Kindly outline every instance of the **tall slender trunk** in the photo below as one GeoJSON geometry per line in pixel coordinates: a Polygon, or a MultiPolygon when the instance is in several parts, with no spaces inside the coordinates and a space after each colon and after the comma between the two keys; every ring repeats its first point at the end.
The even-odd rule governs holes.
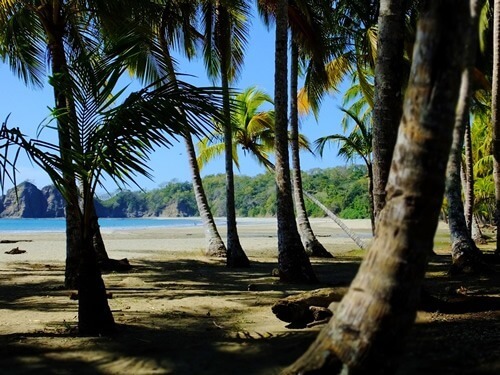
{"type": "Polygon", "coordinates": [[[475,54],[475,41],[477,34],[475,31],[477,27],[477,1],[471,0],[471,18],[470,25],[463,25],[468,29],[467,46],[464,52],[463,59],[465,63],[465,68],[462,74],[460,91],[457,105],[453,141],[447,168],[446,195],[448,202],[448,214],[451,240],[452,272],[463,272],[475,270],[481,262],[481,253],[472,239],[466,223],[462,198],[461,183],[461,176],[462,152],[464,141],[465,130],[469,122],[469,106],[471,87],[471,72],[473,67],[475,54]]]}
{"type": "Polygon", "coordinates": [[[311,194],[307,192],[304,192],[307,198],[308,198],[324,211],[345,233],[357,244],[360,249],[365,250],[367,249],[367,246],[363,240],[355,233],[348,228],[338,216],[337,216],[317,199],[311,194]]]}
{"type": "Polygon", "coordinates": [[[287,76],[288,72],[287,59],[288,47],[287,38],[287,10],[288,4],[287,0],[279,0],[277,5],[276,20],[275,81],[275,145],[276,153],[275,174],[277,190],[277,213],[278,235],[278,268],[281,281],[300,282],[316,282],[317,280],[300,238],[294,218],[293,200],[292,195],[290,175],[288,145],[287,96],[287,76]]]}
{"type": "MultiPolygon", "coordinates": [[[[48,4],[38,11],[48,38],[48,47],[51,60],[51,72],[56,81],[53,86],[56,110],[61,114],[57,120],[57,131],[62,162],[67,165],[71,163],[70,151],[72,147],[72,139],[75,131],[71,129],[74,119],[70,118],[72,112],[68,105],[70,101],[66,91],[69,86],[67,80],[69,75],[64,46],[64,23],[60,10],[55,10],[48,4]]],[[[73,203],[78,201],[79,193],[74,174],[66,171],[63,176],[68,193],[73,199],[65,199],[66,241],[65,287],[73,289],[77,288],[78,271],[81,254],[82,235],[81,230],[81,219],[78,204],[73,203]]]]}
{"type": "MultiPolygon", "coordinates": [[[[225,245],[219,233],[209,206],[196,158],[195,148],[190,133],[183,134],[192,181],[192,184],[196,202],[205,230],[205,235],[207,242],[207,247],[205,251],[205,256],[216,257],[226,257],[227,254],[225,245]]],[[[176,84],[177,80],[177,76],[173,65],[167,41],[165,37],[166,27],[166,13],[162,18],[162,23],[160,29],[160,42],[169,80],[176,84]]],[[[185,114],[183,114],[184,120],[187,125],[187,120],[185,114]]]]}
{"type": "Polygon", "coordinates": [[[472,141],[470,123],[470,119],[471,118],[467,117],[467,122],[465,125],[464,144],[465,142],[465,164],[463,169],[465,173],[465,190],[464,188],[465,196],[465,206],[464,208],[467,227],[470,233],[472,233],[473,220],[474,200],[474,165],[473,158],[472,141]]]}
{"type": "Polygon", "coordinates": [[[496,245],[495,254],[500,256],[500,95],[499,91],[500,79],[500,0],[494,0],[493,43],[493,66],[492,89],[492,101],[491,105],[493,136],[494,176],[495,186],[495,209],[496,231],[496,245]]]}
{"type": "Polygon", "coordinates": [[[380,214],[374,241],[347,293],[338,306],[331,320],[305,354],[295,363],[285,370],[283,374],[355,373],[390,374],[395,372],[402,349],[404,339],[415,319],[417,305],[427,261],[426,257],[432,248],[444,191],[446,165],[451,143],[460,78],[463,66],[461,59],[466,31],[463,25],[468,22],[468,2],[464,0],[435,0],[426,2],[419,23],[408,90],[387,186],[387,202],[380,214]]]}
{"type": "Polygon", "coordinates": [[[299,146],[298,101],[298,71],[299,55],[298,46],[292,37],[291,48],[291,53],[290,106],[290,146],[292,155],[292,166],[293,172],[292,174],[294,199],[298,225],[302,242],[308,255],[315,257],[331,258],[333,257],[317,239],[312,229],[307,215],[303,193],[303,189],[300,163],[299,146]]]}
{"type": "Polygon", "coordinates": [[[386,185],[390,167],[400,119],[402,111],[402,89],[404,38],[404,21],[403,2],[399,0],[381,0],[378,23],[377,58],[375,68],[375,93],[373,113],[373,139],[372,143],[373,155],[373,195],[375,224],[379,214],[385,203],[386,185]]]}
{"type": "Polygon", "coordinates": [[[223,124],[224,132],[225,156],[226,186],[226,206],[227,228],[227,267],[248,267],[250,264],[249,260],[241,246],[237,230],[235,202],[233,162],[233,146],[232,142],[233,134],[231,123],[231,115],[229,85],[230,53],[230,48],[231,42],[229,24],[229,16],[226,8],[219,5],[218,10],[221,25],[220,30],[221,46],[223,46],[221,54],[221,83],[223,95],[223,110],[225,123],[223,124]]]}

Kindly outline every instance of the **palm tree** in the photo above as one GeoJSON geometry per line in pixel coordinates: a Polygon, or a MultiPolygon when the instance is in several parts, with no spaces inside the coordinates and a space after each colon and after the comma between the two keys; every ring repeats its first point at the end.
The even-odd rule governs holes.
{"type": "MultiPolygon", "coordinates": [[[[129,70],[146,84],[154,82],[161,84],[159,80],[162,76],[172,82],[178,81],[177,64],[171,52],[175,47],[189,59],[195,55],[197,41],[201,40],[202,36],[196,28],[198,3],[181,0],[166,0],[158,2],[146,0],[138,2],[139,10],[133,8],[121,10],[123,14],[117,18],[117,23],[107,25],[106,34],[120,34],[124,30],[132,30],[135,35],[135,40],[131,41],[129,48],[137,51],[128,62],[129,70]]],[[[192,136],[188,133],[182,136],[185,144],[196,202],[205,230],[205,234],[207,241],[206,256],[219,257],[226,257],[226,248],[219,233],[209,206],[198,166],[196,162],[196,154],[192,136]]]]}
{"type": "Polygon", "coordinates": [[[347,115],[346,117],[354,121],[356,125],[349,135],[335,134],[319,138],[315,141],[316,149],[322,157],[324,148],[328,142],[337,142],[340,146],[338,155],[343,157],[348,161],[352,160],[358,157],[362,159],[366,166],[369,182],[369,189],[371,212],[371,219],[372,231],[374,234],[375,226],[373,203],[373,183],[372,160],[372,132],[369,126],[370,118],[364,121],[360,120],[356,114],[351,110],[340,108],[347,115]]]}
{"type": "Polygon", "coordinates": [[[450,149],[461,74],[463,67],[461,59],[467,30],[468,1],[444,0],[425,2],[427,7],[422,14],[413,59],[413,66],[406,96],[404,109],[387,187],[388,194],[386,204],[379,217],[376,237],[347,293],[337,308],[335,314],[305,354],[291,366],[284,370],[282,374],[344,373],[367,373],[375,369],[379,373],[394,373],[400,356],[403,340],[415,319],[417,304],[426,265],[426,258],[432,247],[445,187],[446,160],[450,149]],[[440,27],[446,22],[447,28],[440,27]]]}
{"type": "Polygon", "coordinates": [[[249,261],[240,243],[237,229],[234,192],[234,178],[232,152],[231,108],[229,83],[235,79],[243,62],[243,49],[245,45],[248,25],[247,21],[249,6],[247,2],[239,0],[230,2],[226,2],[219,0],[203,0],[202,5],[204,32],[204,57],[208,75],[213,79],[220,78],[224,96],[224,109],[225,119],[223,123],[225,148],[226,197],[227,235],[227,267],[249,267],[249,261]]]}
{"type": "MultiPolygon", "coordinates": [[[[93,245],[95,228],[93,224],[94,210],[93,202],[96,189],[104,175],[109,176],[118,184],[125,184],[138,174],[150,176],[147,164],[149,153],[158,146],[168,146],[172,143],[168,136],[190,132],[201,134],[214,116],[219,116],[212,104],[216,104],[217,90],[200,90],[184,83],[168,84],[156,89],[149,87],[130,95],[121,105],[114,107],[119,95],[113,95],[114,88],[124,69],[122,62],[114,57],[102,60],[96,55],[85,55],[83,63],[88,66],[83,70],[78,63],[67,70],[67,87],[62,88],[75,103],[74,124],[80,136],[70,138],[69,159],[62,151],[63,145],[27,139],[18,128],[10,128],[4,123],[0,131],[1,147],[4,151],[0,164],[2,181],[8,178],[15,181],[15,163],[20,150],[25,150],[29,158],[47,173],[68,204],[77,207],[81,238],[77,251],[79,255],[77,272],[78,302],[78,321],[79,333],[83,335],[97,335],[111,332],[114,327],[114,320],[107,301],[105,286],[102,279],[93,245]],[[81,187],[81,194],[74,196],[66,177],[68,174],[75,177],[81,187]],[[189,123],[180,120],[188,117],[189,123]],[[13,149],[14,156],[8,153],[13,149]]],[[[67,114],[62,111],[53,111],[54,120],[67,114]]]]}
{"type": "Polygon", "coordinates": [[[290,175],[288,145],[287,96],[287,74],[288,32],[287,34],[288,7],[287,0],[278,0],[276,11],[276,40],[275,63],[275,136],[276,164],[277,206],[278,236],[278,267],[281,280],[286,281],[301,281],[316,282],[316,277],[300,239],[296,224],[292,219],[294,215],[290,175]]]}
{"type": "MultiPolygon", "coordinates": [[[[235,165],[239,170],[239,165],[238,146],[242,148],[243,152],[255,158],[258,163],[270,170],[274,170],[274,166],[269,157],[269,153],[274,150],[274,110],[259,110],[265,104],[273,105],[272,98],[262,90],[253,86],[247,88],[232,98],[233,106],[233,113],[231,118],[232,136],[232,157],[235,165]]],[[[201,140],[198,144],[198,165],[202,168],[215,157],[224,153],[225,149],[223,128],[218,123],[216,130],[210,136],[201,140]]]]}
{"type": "MultiPolygon", "coordinates": [[[[69,60],[86,54],[88,50],[94,48],[100,38],[97,34],[99,22],[113,17],[112,9],[117,3],[96,0],[91,2],[67,1],[44,1],[34,0],[19,2],[5,0],[0,3],[0,40],[3,58],[7,60],[12,70],[28,84],[41,86],[46,72],[50,70],[55,102],[55,111],[62,113],[56,119],[61,155],[69,163],[71,146],[79,142],[72,142],[72,138],[78,138],[79,134],[75,127],[75,111],[73,99],[62,89],[69,86],[68,77],[71,61],[69,60]],[[50,68],[46,65],[50,61],[50,68]]],[[[81,241],[78,207],[73,206],[75,199],[67,200],[66,215],[67,255],[66,260],[65,285],[69,288],[76,287],[77,270],[80,255],[76,251],[81,241]]],[[[74,177],[69,170],[65,176],[68,191],[74,198],[78,196],[78,187],[74,177]]],[[[133,6],[136,2],[120,2],[124,7],[133,6]]],[[[80,68],[85,69],[87,64],[82,64],[80,68]]]]}

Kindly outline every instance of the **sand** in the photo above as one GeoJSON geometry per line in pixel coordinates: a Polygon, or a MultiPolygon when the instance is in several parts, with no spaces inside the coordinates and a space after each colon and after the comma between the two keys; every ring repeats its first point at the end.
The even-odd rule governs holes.
{"type": "MultiPolygon", "coordinates": [[[[77,303],[69,298],[69,291],[63,289],[65,248],[64,233],[1,233],[0,240],[26,240],[13,244],[0,244],[0,348],[0,372],[15,374],[47,373],[68,374],[276,374],[305,350],[321,328],[290,329],[273,315],[270,308],[278,298],[323,286],[347,286],[355,274],[364,253],[329,219],[312,219],[312,227],[324,246],[335,255],[334,259],[311,261],[322,284],[313,286],[283,284],[270,274],[277,264],[276,223],[274,219],[239,219],[239,232],[241,243],[252,263],[252,267],[242,271],[228,270],[221,259],[208,259],[202,255],[205,244],[203,226],[191,225],[179,228],[104,231],[103,235],[110,258],[129,258],[134,268],[127,273],[108,273],[103,276],[112,298],[108,300],[118,327],[114,336],[98,338],[78,337],[75,332],[77,321],[77,303]],[[23,254],[9,255],[4,252],[16,247],[27,251],[23,254]]],[[[450,368],[476,370],[486,362],[487,366],[483,373],[494,373],[500,368],[498,343],[499,335],[491,326],[498,327],[498,311],[486,311],[480,315],[455,315],[419,313],[418,321],[405,362],[405,374],[447,373],[450,368]],[[433,329],[447,321],[448,329],[439,331],[444,341],[428,352],[438,336],[433,329]],[[454,360],[452,365],[440,358],[451,354],[454,360]],[[497,348],[489,354],[482,351],[484,347],[497,348]],[[462,322],[470,324],[471,335],[462,322]]],[[[368,220],[346,220],[346,225],[370,242],[370,224],[368,220]]],[[[446,225],[441,225],[439,232],[440,253],[446,254],[449,248],[446,225]]],[[[436,279],[442,278],[442,268],[449,257],[443,254],[436,266],[441,270],[436,279]]],[[[437,289],[447,287],[440,280],[437,289]]]]}

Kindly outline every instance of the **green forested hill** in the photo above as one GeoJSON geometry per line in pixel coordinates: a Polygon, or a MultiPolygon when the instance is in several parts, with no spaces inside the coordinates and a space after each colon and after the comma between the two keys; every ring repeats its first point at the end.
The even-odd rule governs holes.
{"type": "MultiPolygon", "coordinates": [[[[365,168],[361,166],[350,166],[325,169],[315,169],[303,173],[303,181],[304,189],[315,196],[335,213],[343,218],[369,218],[368,181],[365,168]]],[[[109,199],[101,200],[98,205],[98,215],[102,217],[180,216],[194,216],[198,215],[195,199],[190,182],[179,182],[173,181],[160,188],[146,192],[121,191],[109,199]]],[[[235,183],[237,215],[241,217],[262,217],[275,215],[275,195],[274,174],[266,173],[254,177],[242,176],[235,176],[235,183]]],[[[204,185],[214,216],[225,216],[225,174],[209,175],[203,179],[204,185]]],[[[321,217],[326,215],[316,206],[306,199],[307,210],[311,216],[321,217]]]]}

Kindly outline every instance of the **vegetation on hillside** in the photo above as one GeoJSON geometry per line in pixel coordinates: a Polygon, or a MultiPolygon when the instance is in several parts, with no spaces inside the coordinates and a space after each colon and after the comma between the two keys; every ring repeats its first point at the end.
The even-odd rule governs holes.
{"type": "MultiPolygon", "coordinates": [[[[369,218],[369,207],[368,184],[365,166],[352,165],[352,166],[310,170],[303,173],[304,187],[307,192],[311,193],[339,216],[346,219],[369,218]]],[[[171,181],[160,188],[145,192],[120,191],[110,198],[100,200],[99,215],[115,217],[170,216],[198,216],[198,212],[191,184],[187,182],[171,181]]],[[[276,212],[275,180],[272,173],[264,173],[254,177],[242,176],[235,176],[235,200],[238,217],[264,217],[275,216],[276,212]]],[[[212,212],[216,216],[225,216],[225,174],[219,174],[206,176],[203,181],[212,212]]],[[[307,213],[313,217],[321,217],[325,215],[322,210],[310,201],[306,201],[307,213]]]]}

